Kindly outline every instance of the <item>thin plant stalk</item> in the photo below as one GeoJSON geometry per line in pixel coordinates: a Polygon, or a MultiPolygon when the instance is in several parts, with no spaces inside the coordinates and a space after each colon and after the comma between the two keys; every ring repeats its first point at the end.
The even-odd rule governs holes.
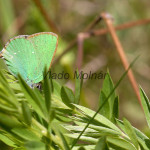
{"type": "MultiPolygon", "coordinates": [[[[112,18],[109,14],[105,13],[103,13],[102,16],[105,22],[112,37],[114,43],[116,47],[116,49],[119,55],[125,70],[127,70],[129,66],[128,60],[127,59],[123,48],[119,39],[117,35],[114,27],[112,22],[112,18]]],[[[127,74],[130,82],[138,99],[140,105],[143,110],[143,108],[141,102],[140,94],[139,93],[139,89],[135,78],[131,69],[130,69],[127,74]]]]}

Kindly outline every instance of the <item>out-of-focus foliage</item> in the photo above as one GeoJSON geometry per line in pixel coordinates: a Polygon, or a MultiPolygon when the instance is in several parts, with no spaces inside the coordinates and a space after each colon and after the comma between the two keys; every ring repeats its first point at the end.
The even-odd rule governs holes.
{"type": "MultiPolygon", "coordinates": [[[[148,18],[150,17],[149,10],[150,1],[146,0],[139,1],[135,0],[127,0],[123,1],[117,0],[81,0],[56,0],[52,1],[46,0],[40,0],[49,17],[57,27],[59,31],[59,44],[55,59],[57,58],[70,43],[72,39],[76,38],[78,33],[83,31],[84,28],[89,24],[103,11],[108,12],[114,17],[114,24],[117,25],[132,21],[148,18]]],[[[52,31],[33,0],[0,0],[0,49],[2,49],[5,43],[12,37],[22,34],[32,34],[37,32],[52,31]]],[[[150,61],[149,51],[150,47],[149,40],[150,42],[150,27],[148,23],[147,25],[133,27],[129,29],[118,31],[117,32],[125,50],[128,60],[132,61],[134,57],[140,54],[141,56],[136,63],[133,68],[134,73],[138,83],[145,89],[146,93],[150,96],[149,89],[150,75],[149,77],[150,67],[149,65],[150,61]]],[[[84,43],[84,53],[83,68],[85,67],[87,71],[94,70],[98,73],[101,71],[105,73],[108,67],[114,81],[114,83],[117,82],[121,74],[124,70],[111,38],[109,34],[86,39],[84,43]],[[98,67],[101,62],[101,67],[97,68],[98,67]],[[94,61],[99,60],[101,61],[94,61]]],[[[142,112],[140,108],[128,78],[126,78],[122,83],[117,91],[120,98],[120,117],[125,116],[137,127],[144,129],[146,123],[142,112]]],[[[77,46],[75,46],[58,62],[52,67],[52,71],[57,73],[66,72],[70,73],[70,80],[57,80],[62,84],[67,84],[74,90],[73,79],[73,74],[76,69],[75,65],[77,60],[77,46]]],[[[88,80],[84,82],[82,91],[81,92],[81,97],[80,104],[87,106],[93,109],[97,109],[99,101],[97,101],[99,96],[99,88],[102,87],[102,79],[98,80],[88,80]]],[[[102,21],[94,28],[97,29],[106,28],[106,24],[102,21]]],[[[7,68],[2,60],[0,60],[0,68],[7,68]]]]}

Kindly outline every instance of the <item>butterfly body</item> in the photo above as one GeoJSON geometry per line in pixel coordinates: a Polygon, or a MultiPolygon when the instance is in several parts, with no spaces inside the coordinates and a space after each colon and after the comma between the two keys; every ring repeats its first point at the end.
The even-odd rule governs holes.
{"type": "Polygon", "coordinates": [[[31,86],[32,85],[40,82],[43,78],[43,73],[45,66],[50,69],[51,64],[57,48],[58,42],[58,36],[55,34],[51,32],[40,32],[42,33],[38,33],[30,35],[21,35],[13,38],[9,40],[9,41],[2,50],[0,55],[4,57],[7,66],[11,73],[15,76],[19,74],[23,77],[26,82],[31,86]]]}

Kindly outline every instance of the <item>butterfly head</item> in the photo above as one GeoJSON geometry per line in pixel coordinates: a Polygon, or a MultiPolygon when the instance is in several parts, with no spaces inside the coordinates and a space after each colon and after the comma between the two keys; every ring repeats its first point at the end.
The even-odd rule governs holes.
{"type": "Polygon", "coordinates": [[[37,88],[41,91],[42,89],[42,84],[40,83],[34,83],[29,85],[32,89],[37,88]]]}

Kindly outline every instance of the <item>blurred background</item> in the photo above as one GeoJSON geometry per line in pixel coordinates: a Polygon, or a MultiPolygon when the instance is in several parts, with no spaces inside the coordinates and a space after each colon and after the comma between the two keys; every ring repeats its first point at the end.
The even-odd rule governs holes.
{"type": "MultiPolygon", "coordinates": [[[[52,68],[52,72],[60,73],[63,71],[69,73],[71,77],[70,80],[57,80],[61,84],[65,84],[73,89],[74,87],[74,81],[72,77],[76,67],[78,49],[77,44],[69,49],[67,53],[61,57],[61,59],[57,59],[71,43],[73,39],[77,38],[78,33],[83,32],[85,28],[103,12],[108,12],[114,17],[114,25],[118,25],[138,20],[150,18],[149,7],[150,5],[150,1],[146,0],[139,1],[135,0],[128,0],[124,1],[116,0],[115,1],[105,0],[52,0],[0,0],[0,48],[1,50],[8,40],[13,37],[19,35],[28,35],[40,32],[56,32],[59,36],[59,43],[52,68]]],[[[128,29],[117,31],[120,40],[124,48],[127,57],[130,63],[136,56],[140,55],[140,57],[133,66],[133,71],[138,84],[142,86],[149,98],[150,96],[150,57],[149,53],[150,49],[150,24],[136,26],[128,29]]],[[[108,33],[100,36],[96,36],[89,38],[84,41],[84,57],[82,67],[85,71],[101,72],[106,73],[108,68],[115,85],[124,71],[124,69],[111,37],[108,33]]],[[[127,77],[121,82],[117,91],[120,101],[120,118],[125,117],[136,127],[146,132],[146,122],[142,111],[140,107],[133,89],[127,77]]],[[[99,96],[100,88],[102,87],[103,79],[95,80],[85,80],[83,87],[81,100],[81,104],[90,108],[96,110],[99,102],[99,96]]],[[[104,21],[100,21],[93,29],[97,29],[106,28],[104,21]]],[[[6,67],[2,59],[0,59],[0,69],[5,68],[6,67]]]]}

